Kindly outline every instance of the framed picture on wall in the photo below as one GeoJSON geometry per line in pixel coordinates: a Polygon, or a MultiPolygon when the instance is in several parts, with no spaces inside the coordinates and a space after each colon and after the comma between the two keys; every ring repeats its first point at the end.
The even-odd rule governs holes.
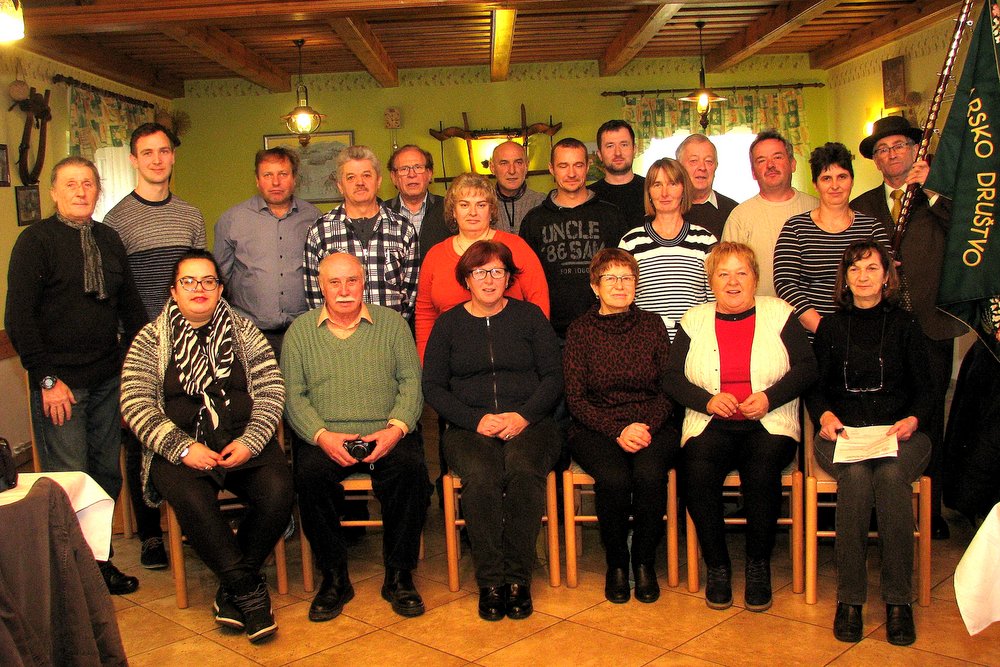
{"type": "Polygon", "coordinates": [[[884,108],[889,109],[902,107],[906,105],[906,84],[905,55],[882,61],[883,103],[884,108]]]}
{"type": "Polygon", "coordinates": [[[343,196],[339,190],[333,176],[335,161],[340,151],[353,144],[354,132],[349,130],[312,133],[308,145],[302,146],[299,141],[299,134],[264,135],[264,148],[284,147],[296,152],[299,157],[299,170],[296,182],[296,196],[313,203],[334,202],[343,201],[343,196]]]}
{"type": "Polygon", "coordinates": [[[37,222],[41,220],[41,210],[39,188],[38,184],[22,186],[15,186],[15,193],[18,223],[19,226],[25,226],[37,222]]]}
{"type": "Polygon", "coordinates": [[[0,144],[0,187],[11,187],[10,176],[10,172],[8,156],[8,149],[6,144],[0,144]]]}

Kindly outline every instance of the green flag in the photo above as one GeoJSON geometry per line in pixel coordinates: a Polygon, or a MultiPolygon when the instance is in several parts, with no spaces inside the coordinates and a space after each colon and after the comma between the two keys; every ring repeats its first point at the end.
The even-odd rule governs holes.
{"type": "MultiPolygon", "coordinates": [[[[989,300],[1000,295],[1000,239],[993,230],[1000,202],[998,197],[1000,162],[1000,70],[998,66],[998,45],[1000,41],[1000,8],[995,0],[985,0],[982,16],[977,22],[965,65],[925,187],[953,200],[952,225],[949,232],[937,302],[940,308],[978,329],[989,320],[989,300]]],[[[996,330],[995,324],[985,328],[991,333],[996,330]]]]}

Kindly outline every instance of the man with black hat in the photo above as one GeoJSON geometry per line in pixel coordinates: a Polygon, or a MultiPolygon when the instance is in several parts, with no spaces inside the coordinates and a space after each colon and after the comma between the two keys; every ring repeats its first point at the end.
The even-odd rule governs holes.
{"type": "Polygon", "coordinates": [[[967,331],[966,326],[936,309],[936,300],[951,213],[951,201],[932,193],[928,195],[922,187],[929,173],[927,161],[916,161],[918,142],[922,140],[923,131],[914,127],[903,117],[891,116],[875,121],[872,135],[862,140],[859,151],[865,158],[872,159],[883,177],[884,183],[852,200],[850,208],[874,217],[884,224],[890,237],[894,236],[901,209],[901,200],[907,186],[912,184],[914,189],[909,218],[902,235],[901,247],[897,251],[897,259],[902,262],[904,306],[913,311],[925,335],[933,385],[928,388],[936,405],[928,424],[921,424],[921,430],[928,434],[933,443],[932,456],[927,471],[934,481],[932,504],[932,536],[936,539],[948,539],[950,531],[941,514],[941,495],[943,482],[945,395],[950,381],[954,350],[953,339],[967,331]]]}

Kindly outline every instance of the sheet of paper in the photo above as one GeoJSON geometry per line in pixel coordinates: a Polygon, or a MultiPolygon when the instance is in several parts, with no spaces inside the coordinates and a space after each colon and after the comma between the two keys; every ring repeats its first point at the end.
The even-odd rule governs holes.
{"type": "Polygon", "coordinates": [[[892,425],[878,425],[867,427],[847,427],[837,440],[834,455],[834,463],[851,463],[874,458],[891,457],[897,456],[898,448],[898,441],[895,434],[885,435],[892,425]]]}

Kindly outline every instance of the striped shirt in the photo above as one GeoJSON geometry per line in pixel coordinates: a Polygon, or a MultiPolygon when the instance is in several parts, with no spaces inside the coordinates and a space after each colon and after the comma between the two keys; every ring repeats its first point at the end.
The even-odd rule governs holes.
{"type": "Polygon", "coordinates": [[[172,194],[164,200],[156,202],[146,200],[134,192],[126,196],[107,213],[103,222],[117,231],[125,247],[130,267],[141,299],[151,320],[158,316],[169,296],[169,290],[175,263],[184,253],[193,248],[204,249],[206,245],[205,222],[199,209],[172,194]]]}
{"type": "Polygon", "coordinates": [[[634,228],[625,234],[618,246],[631,253],[637,261],[640,269],[635,302],[639,308],[659,314],[663,320],[672,343],[681,316],[691,307],[714,300],[705,271],[704,261],[711,248],[717,241],[716,237],[703,227],[684,222],[679,234],[674,239],[666,239],[657,234],[652,225],[652,221],[647,221],[643,226],[634,228]]]}
{"type": "Polygon", "coordinates": [[[847,229],[838,233],[831,233],[820,229],[812,219],[810,213],[806,212],[789,218],[781,230],[775,247],[774,262],[774,282],[778,296],[793,306],[796,316],[800,316],[812,307],[822,316],[833,313],[835,309],[834,294],[837,270],[844,251],[851,242],[873,238],[889,248],[890,242],[883,225],[870,216],[854,212],[854,221],[847,229]]]}
{"type": "Polygon", "coordinates": [[[412,223],[393,211],[384,202],[379,209],[373,237],[364,245],[347,223],[347,215],[343,205],[324,215],[312,226],[307,234],[304,251],[305,284],[306,296],[310,308],[317,308],[325,302],[319,284],[319,262],[328,255],[343,251],[356,256],[361,262],[366,274],[364,302],[389,307],[400,313],[408,321],[412,320],[416,297],[418,240],[416,231],[412,223]]]}

